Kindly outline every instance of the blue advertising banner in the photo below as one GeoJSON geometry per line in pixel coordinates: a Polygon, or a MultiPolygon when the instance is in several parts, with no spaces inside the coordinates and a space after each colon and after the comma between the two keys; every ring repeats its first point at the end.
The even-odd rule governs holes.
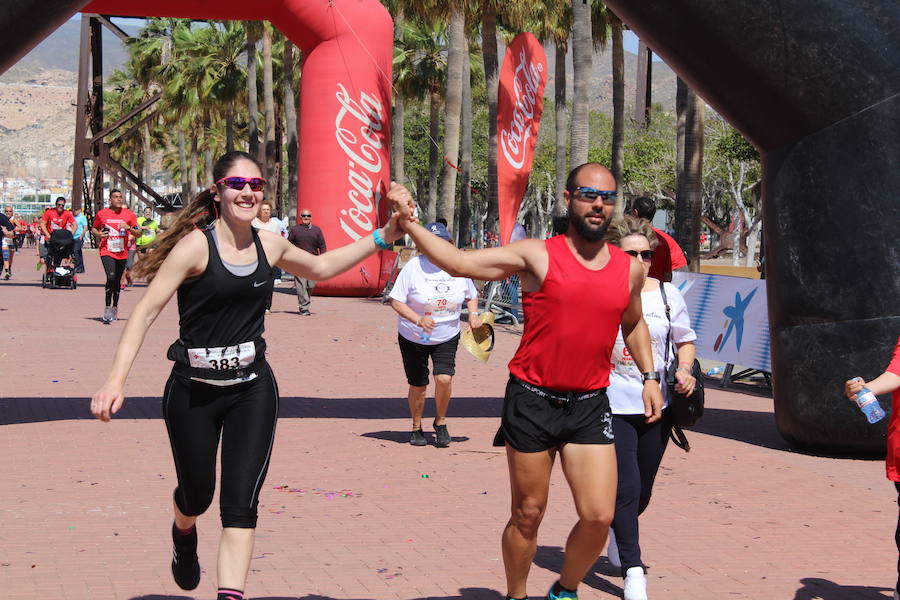
{"type": "Polygon", "coordinates": [[[690,315],[692,326],[697,335],[696,345],[698,357],[771,372],[769,328],[766,293],[766,281],[728,276],[698,273],[675,272],[672,283],[683,293],[690,315]]]}

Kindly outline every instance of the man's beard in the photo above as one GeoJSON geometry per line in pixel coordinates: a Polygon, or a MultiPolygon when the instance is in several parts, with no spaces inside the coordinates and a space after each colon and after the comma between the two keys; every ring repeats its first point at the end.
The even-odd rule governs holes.
{"type": "Polygon", "coordinates": [[[589,213],[580,218],[570,211],[569,216],[570,223],[574,226],[579,236],[588,242],[598,242],[604,239],[610,223],[609,219],[605,218],[602,224],[596,228],[591,227],[586,221],[586,217],[592,213],[589,213]]]}

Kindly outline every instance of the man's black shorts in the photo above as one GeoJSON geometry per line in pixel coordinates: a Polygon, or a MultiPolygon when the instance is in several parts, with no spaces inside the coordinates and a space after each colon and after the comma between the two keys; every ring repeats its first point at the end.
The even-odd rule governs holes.
{"type": "Polygon", "coordinates": [[[411,341],[398,334],[398,340],[400,348],[405,372],[409,386],[427,386],[429,381],[428,359],[431,357],[434,375],[444,374],[451,376],[455,374],[455,359],[460,337],[460,333],[447,341],[432,345],[419,344],[411,341]]]}
{"type": "Polygon", "coordinates": [[[558,447],[565,443],[588,444],[613,444],[611,408],[605,390],[594,397],[575,402],[568,406],[557,404],[526,389],[511,379],[507,383],[502,412],[501,425],[494,440],[494,446],[504,446],[504,441],[517,451],[528,453],[539,452],[558,447]]]}

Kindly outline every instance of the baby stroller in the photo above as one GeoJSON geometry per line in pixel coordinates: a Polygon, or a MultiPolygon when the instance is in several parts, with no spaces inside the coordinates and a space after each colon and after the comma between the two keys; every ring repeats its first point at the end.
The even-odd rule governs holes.
{"type": "Polygon", "coordinates": [[[74,250],[74,238],[71,232],[65,229],[53,231],[47,244],[46,269],[42,279],[42,288],[62,288],[77,289],[77,277],[72,262],[74,250]]]}

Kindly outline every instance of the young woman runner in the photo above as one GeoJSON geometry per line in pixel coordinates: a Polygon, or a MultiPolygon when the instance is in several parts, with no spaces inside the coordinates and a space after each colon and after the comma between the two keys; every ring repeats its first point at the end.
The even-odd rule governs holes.
{"type": "Polygon", "coordinates": [[[176,362],[164,390],[162,408],[174,456],[178,485],[174,492],[173,556],[172,573],[181,589],[195,589],[200,579],[195,521],[210,505],[215,487],[216,452],[220,434],[222,442],[220,507],[222,526],[217,569],[220,600],[242,599],[253,547],[258,498],[269,463],[278,408],[277,384],[265,359],[264,314],[273,283],[272,270],[275,265],[304,278],[323,280],[341,273],[402,235],[395,215],[384,228],[349,245],[315,256],[300,250],[279,235],[254,229],[251,224],[263,199],[265,183],[259,163],[245,152],[231,152],[221,157],[214,166],[215,184],[194,198],[159,241],[157,248],[136,265],[137,274],[150,280],[148,289],[130,316],[119,343],[110,376],[92,399],[91,410],[96,417],[107,422],[123,405],[125,381],[147,331],[173,294],[177,292],[180,323],[179,339],[168,350],[168,358],[176,362]]]}

